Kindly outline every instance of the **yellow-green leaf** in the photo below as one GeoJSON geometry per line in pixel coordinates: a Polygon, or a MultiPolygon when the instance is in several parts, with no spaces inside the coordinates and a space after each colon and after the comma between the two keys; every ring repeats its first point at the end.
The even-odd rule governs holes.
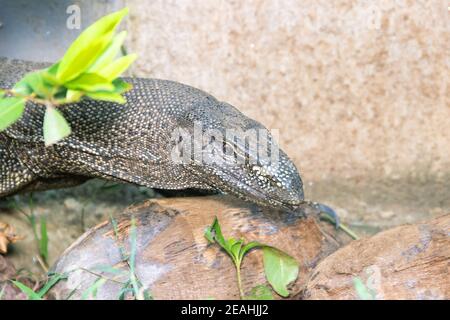
{"type": "Polygon", "coordinates": [[[105,78],[111,81],[115,79],[120,76],[123,72],[127,70],[130,65],[134,62],[138,55],[134,54],[129,54],[129,55],[121,57],[115,61],[99,71],[98,73],[105,78]]]}
{"type": "Polygon", "coordinates": [[[44,118],[43,130],[44,136],[45,145],[49,146],[58,142],[66,137],[71,134],[71,129],[69,125],[63,116],[56,108],[52,107],[47,107],[44,118]]]}
{"type": "Polygon", "coordinates": [[[266,245],[263,249],[263,255],[265,274],[268,281],[276,292],[281,296],[285,297],[289,296],[289,292],[286,287],[292,282],[296,280],[298,276],[299,266],[297,261],[292,257],[278,249],[266,245]]]}
{"type": "Polygon", "coordinates": [[[97,39],[92,42],[87,46],[77,52],[76,55],[69,65],[69,63],[62,64],[66,61],[64,56],[59,67],[57,72],[57,76],[58,80],[64,83],[73,79],[74,79],[87,70],[96,60],[102,53],[109,44],[112,38],[113,33],[111,32],[97,39]]]}
{"type": "Polygon", "coordinates": [[[74,90],[68,89],[70,90],[67,90],[65,103],[73,103],[79,101],[84,94],[84,92],[82,91],[74,90]]]}
{"type": "Polygon", "coordinates": [[[34,92],[38,97],[43,98],[49,97],[51,95],[50,90],[50,88],[45,82],[42,71],[35,71],[37,72],[30,73],[25,76],[20,82],[21,82],[25,83],[31,90],[33,94],[34,92]]]}
{"type": "Polygon", "coordinates": [[[86,97],[87,96],[93,99],[98,100],[113,102],[117,103],[122,104],[126,103],[126,99],[119,94],[118,93],[110,92],[103,92],[99,91],[101,92],[92,92],[86,93],[86,97]]]}
{"type": "Polygon", "coordinates": [[[56,76],[58,70],[60,65],[60,61],[59,61],[55,63],[51,66],[46,69],[45,70],[52,75],[56,76]]]}
{"type": "Polygon", "coordinates": [[[25,107],[25,100],[21,98],[13,97],[9,98],[0,99],[0,131],[4,130],[17,121],[22,115],[24,111],[25,107]]]}
{"type": "Polygon", "coordinates": [[[66,87],[73,90],[80,90],[88,92],[103,91],[114,91],[114,86],[110,81],[99,75],[94,73],[84,73],[77,78],[65,84],[66,87]]]}
{"type": "Polygon", "coordinates": [[[122,94],[132,89],[132,85],[122,80],[123,79],[118,78],[112,82],[114,86],[114,92],[117,93],[122,94]]]}
{"type": "Polygon", "coordinates": [[[15,84],[12,90],[14,93],[19,95],[26,96],[30,95],[32,93],[32,89],[29,86],[27,82],[22,79],[23,80],[21,80],[15,84]]]}
{"type": "Polygon", "coordinates": [[[4,97],[5,93],[6,93],[5,90],[0,89],[0,99],[4,97]]]}
{"type": "MultiPolygon", "coordinates": [[[[91,25],[81,33],[79,37],[73,42],[66,52],[60,63],[57,73],[57,78],[68,80],[75,78],[72,73],[75,69],[74,66],[82,56],[80,53],[92,45],[93,42],[108,35],[112,37],[114,30],[123,18],[124,16],[128,14],[128,7],[121,10],[116,12],[115,12],[100,19],[91,25]]],[[[80,73],[86,70],[84,68],[80,73]]],[[[110,38],[107,44],[108,45],[111,38],[110,38]]]]}
{"type": "Polygon", "coordinates": [[[53,86],[57,86],[62,84],[60,80],[53,74],[47,69],[45,70],[43,70],[41,74],[46,83],[47,83],[53,86]]]}
{"type": "Polygon", "coordinates": [[[127,34],[125,30],[116,35],[113,39],[111,43],[104,51],[96,60],[93,65],[89,68],[88,72],[94,73],[102,69],[114,61],[118,54],[127,34]]]}

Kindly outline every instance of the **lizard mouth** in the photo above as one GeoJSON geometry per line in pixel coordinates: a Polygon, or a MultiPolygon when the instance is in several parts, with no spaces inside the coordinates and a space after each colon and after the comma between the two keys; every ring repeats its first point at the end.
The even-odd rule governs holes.
{"type": "Polygon", "coordinates": [[[289,212],[295,211],[303,201],[301,199],[297,200],[291,200],[285,201],[270,194],[257,189],[238,178],[230,172],[223,172],[227,177],[226,182],[219,178],[219,184],[211,184],[211,180],[206,182],[211,187],[223,192],[265,207],[272,207],[276,209],[282,209],[289,212]]]}

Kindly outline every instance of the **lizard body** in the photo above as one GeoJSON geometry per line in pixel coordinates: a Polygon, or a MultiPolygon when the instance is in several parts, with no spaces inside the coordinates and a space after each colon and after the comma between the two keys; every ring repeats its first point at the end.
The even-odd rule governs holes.
{"type": "MultiPolygon", "coordinates": [[[[280,150],[277,167],[259,162],[252,164],[247,161],[234,165],[208,164],[193,162],[176,164],[171,157],[175,146],[171,134],[180,128],[192,134],[196,123],[200,123],[203,129],[214,129],[225,135],[226,129],[241,130],[255,129],[267,132],[270,144],[273,140],[267,129],[258,122],[247,117],[235,108],[198,89],[172,81],[154,79],[124,78],[134,88],[125,94],[127,103],[123,105],[107,102],[84,99],[79,103],[63,106],[59,108],[72,127],[72,134],[55,145],[45,148],[41,132],[45,107],[28,102],[25,112],[20,120],[0,134],[0,198],[19,192],[78,184],[90,178],[101,178],[109,180],[127,182],[158,189],[186,189],[191,188],[221,191],[257,204],[292,210],[304,202],[302,181],[296,167],[284,152],[280,150]]],[[[17,61],[12,61],[0,58],[0,88],[11,88],[27,72],[44,67],[46,65],[17,61]]],[[[232,143],[233,153],[251,157],[245,145],[232,143]]],[[[213,149],[226,146],[220,141],[213,141],[213,149]]]]}

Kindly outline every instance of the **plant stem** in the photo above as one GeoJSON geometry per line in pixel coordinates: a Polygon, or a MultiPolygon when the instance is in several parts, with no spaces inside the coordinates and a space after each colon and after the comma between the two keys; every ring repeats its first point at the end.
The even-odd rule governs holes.
{"type": "Polygon", "coordinates": [[[125,284],[124,282],[117,280],[116,279],[107,277],[99,273],[97,273],[88,269],[84,268],[79,268],[79,270],[81,270],[103,279],[123,285],[125,284]]]}
{"type": "Polygon", "coordinates": [[[18,94],[11,89],[4,89],[2,88],[1,90],[14,97],[17,97],[22,98],[28,101],[38,104],[46,105],[47,106],[50,102],[51,106],[57,107],[63,104],[63,103],[57,101],[51,97],[47,99],[36,98],[36,97],[35,93],[32,94],[27,96],[25,95],[18,94]]]}
{"type": "Polygon", "coordinates": [[[241,264],[240,261],[236,261],[235,263],[236,267],[237,275],[238,286],[240,295],[240,298],[243,299],[245,295],[243,290],[241,276],[241,267],[240,269],[241,264]]]}

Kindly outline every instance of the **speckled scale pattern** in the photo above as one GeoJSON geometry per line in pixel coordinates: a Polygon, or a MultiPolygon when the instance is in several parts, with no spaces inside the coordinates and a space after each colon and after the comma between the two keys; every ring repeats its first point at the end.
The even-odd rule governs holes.
{"type": "MultiPolygon", "coordinates": [[[[171,138],[174,130],[181,127],[192,133],[195,122],[200,123],[204,129],[213,128],[225,133],[226,129],[246,130],[251,128],[267,130],[260,124],[244,115],[231,105],[217,100],[212,96],[198,89],[172,81],[152,79],[123,78],[134,87],[125,96],[128,102],[123,105],[107,102],[84,99],[80,103],[59,107],[74,131],[69,137],[49,148],[43,145],[42,126],[45,108],[29,103],[21,120],[0,134],[0,162],[2,166],[0,185],[0,197],[10,194],[35,181],[75,176],[101,178],[163,189],[216,189],[259,204],[277,206],[297,204],[303,200],[302,182],[296,168],[286,155],[280,150],[280,167],[275,171],[243,164],[238,166],[223,168],[218,165],[178,164],[172,161],[171,154],[174,144],[171,138]]],[[[26,72],[46,66],[25,62],[0,59],[0,87],[9,88],[26,72]]]]}

